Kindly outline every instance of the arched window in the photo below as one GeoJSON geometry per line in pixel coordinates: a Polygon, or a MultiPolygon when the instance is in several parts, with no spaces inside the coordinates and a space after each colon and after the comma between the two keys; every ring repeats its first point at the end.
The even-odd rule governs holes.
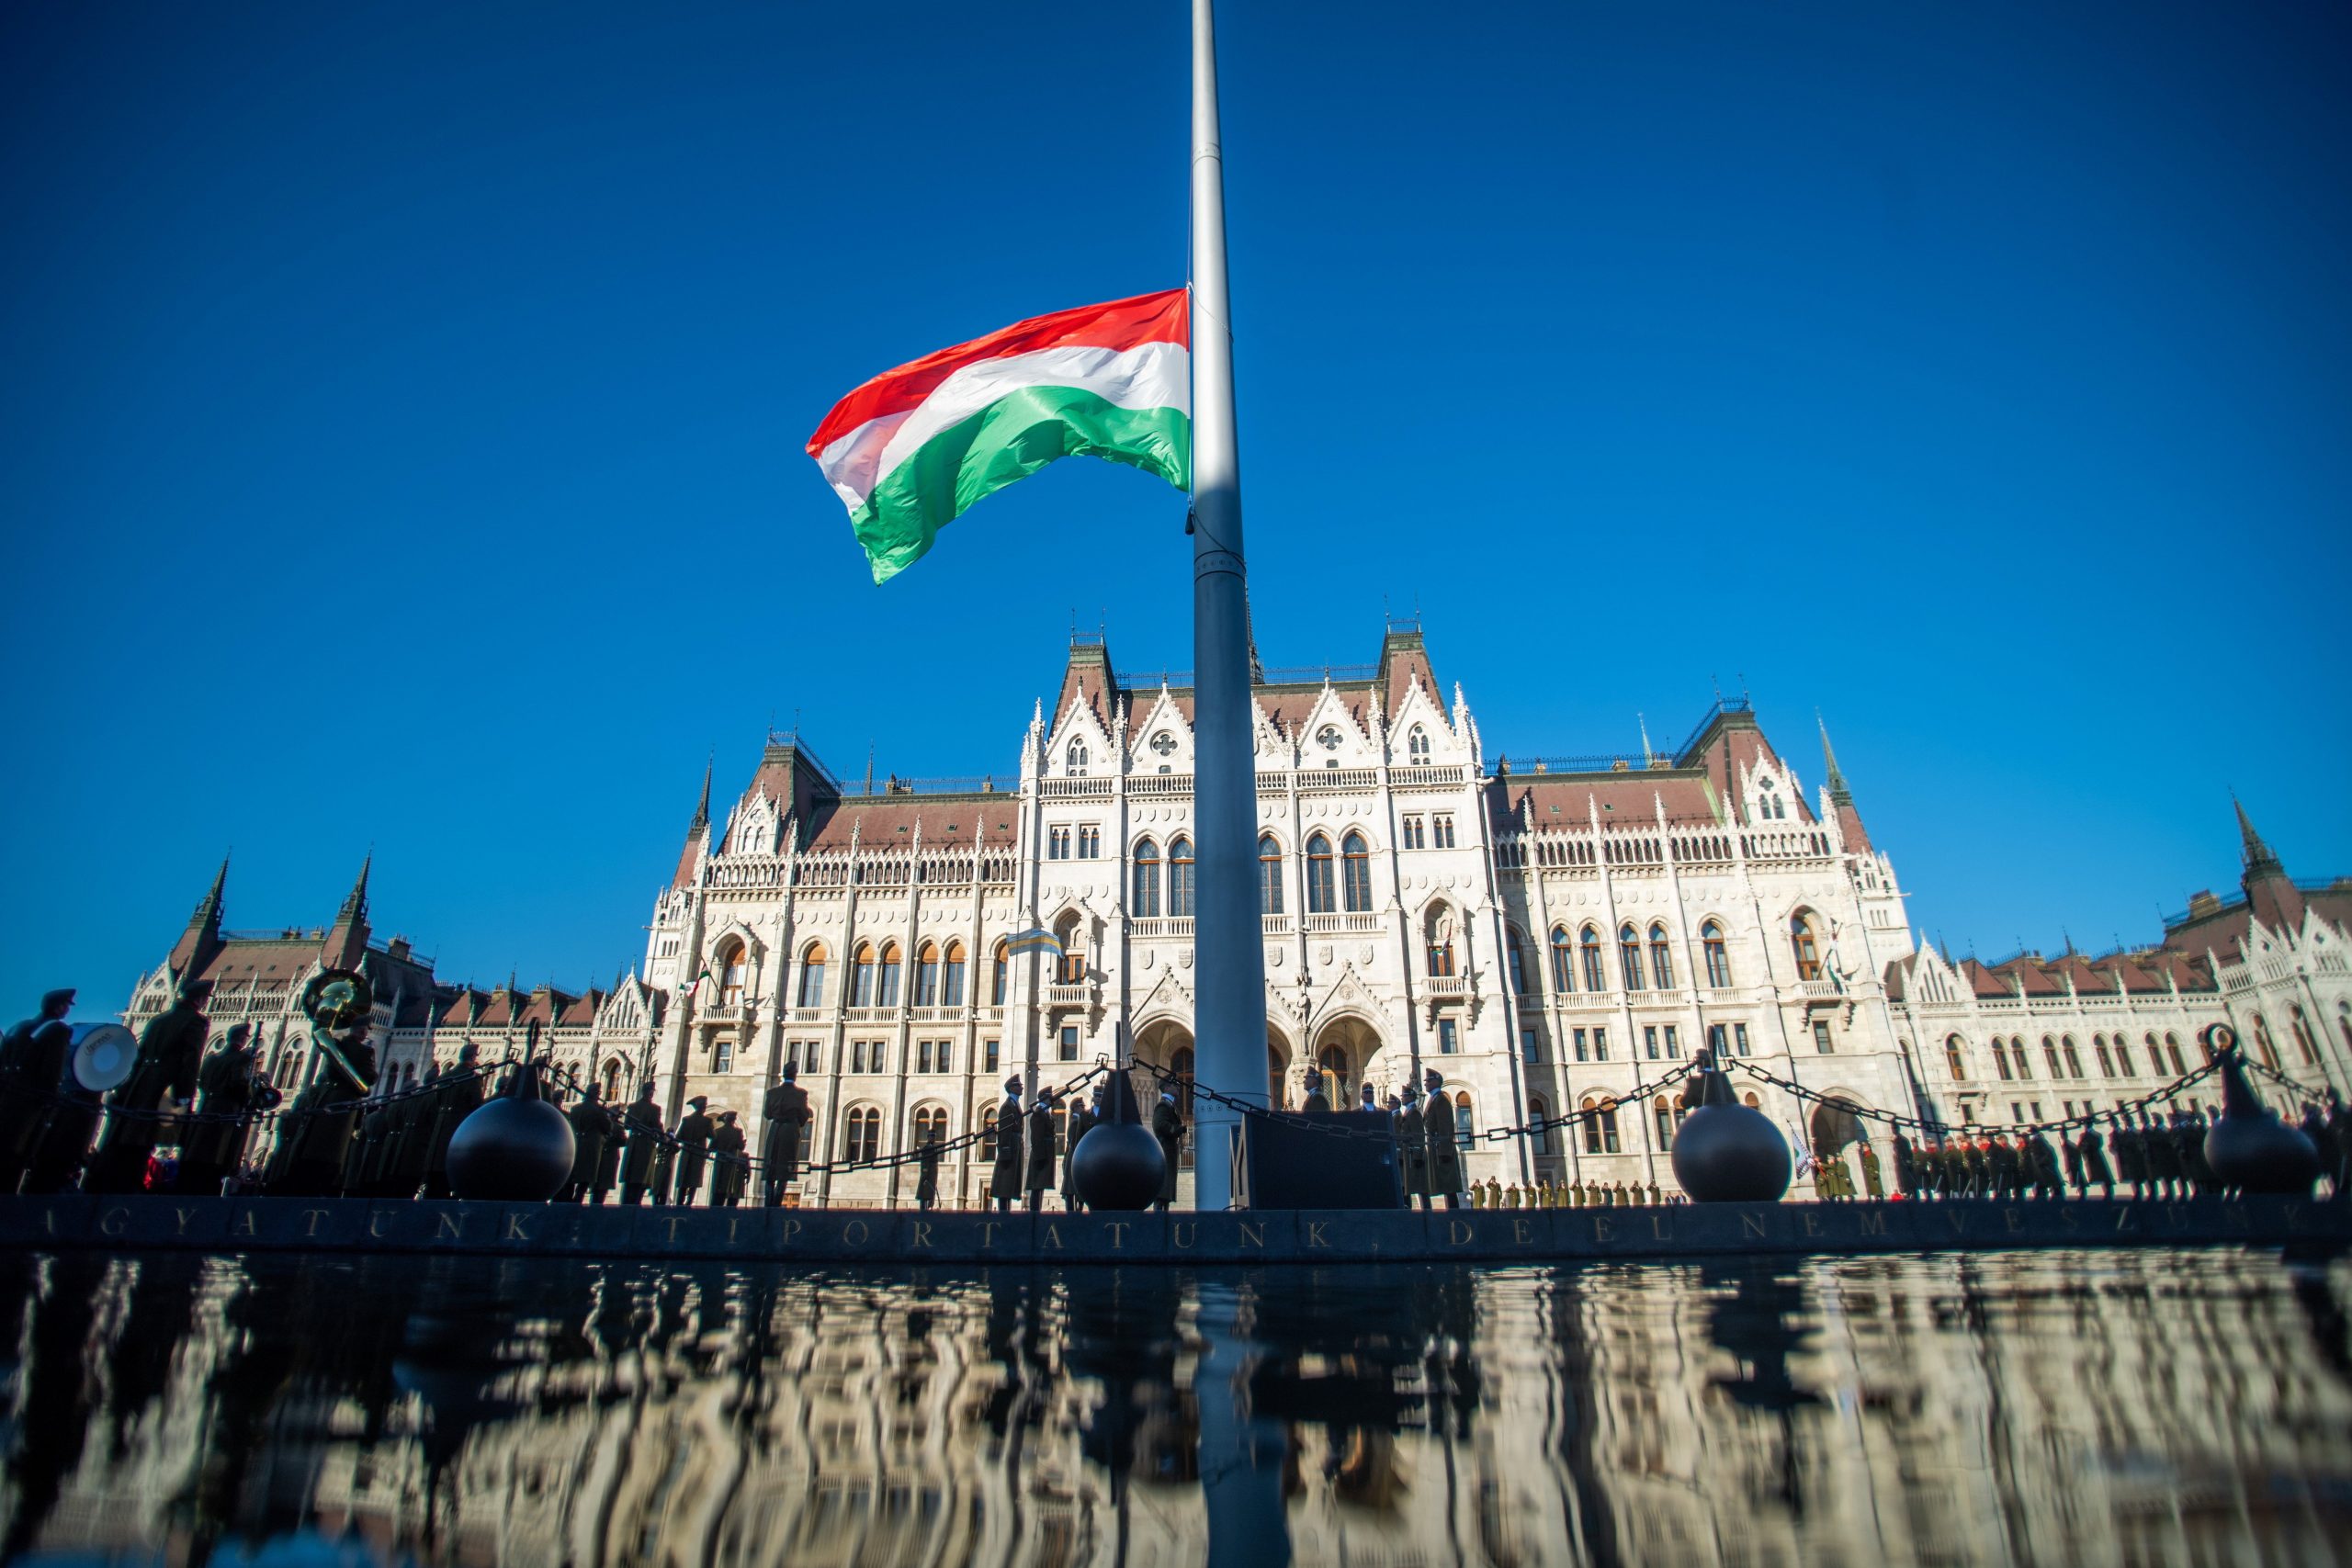
{"type": "Polygon", "coordinates": [[[924,1008],[934,1008],[940,1005],[940,953],[936,944],[926,941],[920,949],[917,959],[914,1006],[924,1008]]]}
{"type": "Polygon", "coordinates": [[[1617,1154],[1620,1150],[1619,1130],[1614,1100],[1603,1101],[1589,1095],[1582,1102],[1585,1151],[1586,1155],[1617,1154]]]}
{"type": "Polygon", "coordinates": [[[1956,1033],[1948,1037],[1946,1044],[1947,1064],[1950,1077],[1956,1082],[1965,1081],[1965,1076],[1962,1053],[1962,1037],[1956,1033]]]}
{"type": "Polygon", "coordinates": [[[993,950],[990,982],[990,1006],[1001,1007],[1005,1006],[1009,989],[1010,954],[1007,944],[1001,940],[993,950]]]}
{"type": "Polygon", "coordinates": [[[1621,927],[1619,937],[1621,969],[1624,988],[1628,991],[1639,991],[1644,989],[1640,942],[1634,928],[1629,923],[1621,927]]]}
{"type": "Polygon", "coordinates": [[[1654,923],[1649,931],[1652,984],[1657,989],[1670,989],[1673,986],[1673,969],[1668,935],[1662,923],[1654,923]]]}
{"type": "Polygon", "coordinates": [[[1179,1111],[1189,1120],[1192,1112],[1194,1054],[1192,1046],[1178,1047],[1170,1055],[1169,1066],[1176,1086],[1174,1092],[1179,1111]]]}
{"type": "Polygon", "coordinates": [[[1608,988],[1603,964],[1600,941],[1596,929],[1589,924],[1582,931],[1580,941],[1584,989],[1590,993],[1605,992],[1608,988]]]}
{"type": "Polygon", "coordinates": [[[2041,1043],[2043,1055],[2049,1077],[2054,1080],[2064,1077],[2055,1043],[2052,1036],[2045,1035],[2041,1043]]]}
{"type": "Polygon", "coordinates": [[[1086,956],[1080,932],[1080,919],[1077,911],[1069,911],[1056,923],[1056,934],[1061,952],[1057,966],[1057,980],[1063,984],[1074,984],[1085,980],[1087,969],[1086,956]]]}
{"type": "Polygon", "coordinates": [[[2263,1064],[2276,1071],[2279,1065],[2272,1040],[2269,1027],[2264,1015],[2257,1012],[2255,1016],[2255,1041],[2257,1053],[2263,1064]]]}
{"type": "Polygon", "coordinates": [[[901,950],[894,942],[884,945],[879,966],[877,1005],[885,1008],[897,1007],[900,1002],[903,963],[901,950]]]}
{"type": "Polygon", "coordinates": [[[2010,1043],[2010,1053],[2017,1077],[2020,1080],[2030,1080],[2033,1077],[2023,1039],[2012,1036],[2010,1043]]]}
{"type": "Polygon", "coordinates": [[[1992,1042],[1992,1051],[1998,1077],[2003,1081],[2011,1081],[2014,1076],[2012,1067],[2000,1040],[1996,1035],[1992,1042]]]}
{"type": "Polygon", "coordinates": [[[746,954],[744,945],[739,942],[730,942],[721,953],[719,961],[720,986],[719,1001],[722,1008],[736,1009],[742,1007],[746,973],[746,954]]]}
{"type": "Polygon", "coordinates": [[[919,1149],[929,1143],[946,1141],[947,1134],[947,1112],[944,1108],[925,1107],[917,1109],[914,1119],[914,1146],[919,1149]]]}
{"type": "Polygon", "coordinates": [[[941,976],[939,1005],[951,1008],[963,1006],[967,966],[966,951],[960,942],[951,942],[945,950],[941,976]]]}
{"type": "Polygon", "coordinates": [[[804,952],[800,971],[797,1006],[804,1008],[816,1008],[822,1005],[827,956],[827,952],[823,942],[812,942],[804,952]]]}
{"type": "Polygon", "coordinates": [[[1306,844],[1308,914],[1332,913],[1337,908],[1332,849],[1328,837],[1319,832],[1310,835],[1306,844]]]}
{"type": "Polygon", "coordinates": [[[1408,741],[1408,761],[1415,764],[1425,764],[1429,760],[1430,748],[1428,737],[1422,728],[1417,725],[1409,732],[1408,741]]]}
{"type": "Polygon", "coordinates": [[[1270,834],[1263,834],[1258,840],[1259,878],[1261,915],[1278,915],[1283,912],[1283,871],[1280,843],[1270,834]]]}
{"type": "Polygon", "coordinates": [[[1369,856],[1367,841],[1360,832],[1349,831],[1342,842],[1344,908],[1350,912],[1368,912],[1372,908],[1369,872],[1369,856]]]}
{"type": "Polygon", "coordinates": [[[618,1104],[621,1093],[621,1081],[623,1064],[618,1056],[609,1058],[605,1065],[602,1075],[602,1099],[608,1105],[618,1104]]]}
{"type": "Polygon", "coordinates": [[[1798,976],[1801,981],[1814,981],[1821,978],[1822,973],[1815,930],[1809,913],[1801,911],[1791,919],[1791,936],[1798,976]]]}
{"type": "Polygon", "coordinates": [[[1344,1049],[1335,1044],[1323,1047],[1317,1055],[1317,1065],[1323,1080],[1322,1089],[1335,1110],[1346,1110],[1345,1098],[1348,1089],[1348,1059],[1344,1049]]]}
{"type": "Polygon", "coordinates": [[[1466,1152],[1472,1149],[1475,1142],[1475,1127],[1472,1098],[1468,1092],[1458,1092],[1455,1097],[1455,1140],[1458,1147],[1466,1152]]]}
{"type": "Polygon", "coordinates": [[[1087,746],[1080,740],[1072,740],[1066,752],[1067,771],[1070,775],[1082,777],[1087,774],[1090,760],[1087,746]]]}
{"type": "Polygon", "coordinates": [[[1188,837],[1179,836],[1170,845],[1168,914],[1172,918],[1191,918],[1194,913],[1194,861],[1193,846],[1188,837]]]}
{"type": "MultiPolygon", "coordinates": [[[[2115,1077],[2115,1068],[2107,1039],[2102,1033],[2094,1036],[2094,1051],[2103,1077],[2108,1079],[2115,1077]]],[[[2121,1042],[2119,1037],[2119,1048],[2121,1042]]]]}
{"type": "Polygon", "coordinates": [[[1733,984],[1723,928],[1712,919],[1702,926],[1702,937],[1708,987],[1724,989],[1733,984]]]}
{"type": "Polygon", "coordinates": [[[2315,1042],[2300,1004],[2290,1004],[2290,1032],[2295,1040],[2304,1064],[2316,1063],[2315,1042]]]}
{"type": "Polygon", "coordinates": [[[1671,1149],[1675,1134],[1683,1116],[1667,1095],[1660,1094],[1655,1098],[1652,1107],[1657,1135],[1657,1145],[1659,1152],[1668,1152],[1671,1149]]]}
{"type": "Polygon", "coordinates": [[[1515,996],[1526,995],[1528,989],[1522,938],[1518,930],[1506,926],[1504,938],[1507,976],[1510,993],[1515,996]]]}
{"type": "MultiPolygon", "coordinates": [[[[2173,1074],[2177,1077],[2185,1076],[2187,1071],[2177,1033],[2167,1032],[2164,1038],[2173,1074]]],[[[2157,1063],[2156,1074],[2161,1077],[2163,1070],[2162,1063],[2157,1063]]],[[[2152,1060],[2154,1057],[2154,1043],[2152,1035],[2150,1045],[2152,1060]]]]}
{"type": "Polygon", "coordinates": [[[876,1157],[879,1150],[880,1111],[876,1107],[852,1108],[847,1116],[847,1158],[854,1163],[870,1162],[876,1157]]]}
{"type": "Polygon", "coordinates": [[[991,1105],[983,1111],[981,1122],[981,1135],[979,1145],[979,1158],[982,1163],[992,1163],[996,1156],[999,1113],[997,1107],[991,1105]]]}
{"type": "Polygon", "coordinates": [[[1156,918],[1160,912],[1160,863],[1158,847],[1150,838],[1145,838],[1136,847],[1133,859],[1131,908],[1128,914],[1135,918],[1156,918]]]}
{"type": "Polygon", "coordinates": [[[1453,928],[1450,912],[1442,904],[1433,907],[1428,918],[1426,936],[1427,974],[1432,978],[1452,977],[1454,974],[1453,928]]]}
{"type": "Polygon", "coordinates": [[[2077,1044],[2070,1034],[2061,1037],[2061,1050],[2066,1066],[2068,1077],[2078,1079],[2084,1078],[2085,1075],[2077,1044]]]}
{"type": "Polygon", "coordinates": [[[875,1005],[876,966],[875,951],[870,943],[861,942],[855,950],[850,1005],[854,1008],[867,1008],[875,1005]]]}
{"type": "Polygon", "coordinates": [[[1553,1154],[1553,1128],[1546,1124],[1549,1117],[1548,1104],[1542,1096],[1532,1096],[1529,1100],[1530,1122],[1533,1129],[1532,1135],[1533,1151],[1541,1156],[1553,1154]]]}

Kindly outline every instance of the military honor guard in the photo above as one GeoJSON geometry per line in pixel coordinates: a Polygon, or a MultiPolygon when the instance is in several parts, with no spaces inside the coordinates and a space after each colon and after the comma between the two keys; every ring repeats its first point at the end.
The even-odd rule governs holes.
{"type": "Polygon", "coordinates": [[[811,1119],[808,1093],[797,1084],[797,1063],[788,1061],[781,1070],[780,1081],[767,1091],[763,1102],[762,1179],[764,1204],[771,1207],[781,1205],[786,1189],[796,1177],[803,1133],[811,1119]]]}

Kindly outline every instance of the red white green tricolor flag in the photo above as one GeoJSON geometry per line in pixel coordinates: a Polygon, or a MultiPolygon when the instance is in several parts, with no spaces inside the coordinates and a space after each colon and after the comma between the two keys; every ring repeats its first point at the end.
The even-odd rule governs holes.
{"type": "Polygon", "coordinates": [[[1191,487],[1188,292],[1182,288],[1036,317],[885,372],[844,396],[808,439],[808,449],[844,503],[879,584],[928,551],[940,529],[984,497],[1068,455],[1097,456],[1158,474],[1181,490],[1191,487]]]}

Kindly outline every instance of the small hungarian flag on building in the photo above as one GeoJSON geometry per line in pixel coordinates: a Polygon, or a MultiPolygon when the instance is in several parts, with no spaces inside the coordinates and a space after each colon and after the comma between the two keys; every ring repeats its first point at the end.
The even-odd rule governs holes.
{"type": "Polygon", "coordinates": [[[1036,317],[884,373],[842,398],[810,437],[807,448],[847,508],[878,584],[928,551],[940,529],[987,495],[1067,455],[1094,456],[1135,466],[1189,490],[1191,468],[1188,295],[1182,288],[1036,317]]]}

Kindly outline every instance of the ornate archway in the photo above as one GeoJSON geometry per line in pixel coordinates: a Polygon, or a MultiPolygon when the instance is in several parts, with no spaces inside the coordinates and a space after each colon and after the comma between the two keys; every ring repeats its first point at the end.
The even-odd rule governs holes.
{"type": "Polygon", "coordinates": [[[1384,1043],[1370,1021],[1351,1012],[1329,1019],[1315,1035],[1314,1066],[1323,1078],[1323,1089],[1335,1110],[1348,1110],[1355,1104],[1359,1086],[1374,1078],[1373,1065],[1384,1043]]]}

